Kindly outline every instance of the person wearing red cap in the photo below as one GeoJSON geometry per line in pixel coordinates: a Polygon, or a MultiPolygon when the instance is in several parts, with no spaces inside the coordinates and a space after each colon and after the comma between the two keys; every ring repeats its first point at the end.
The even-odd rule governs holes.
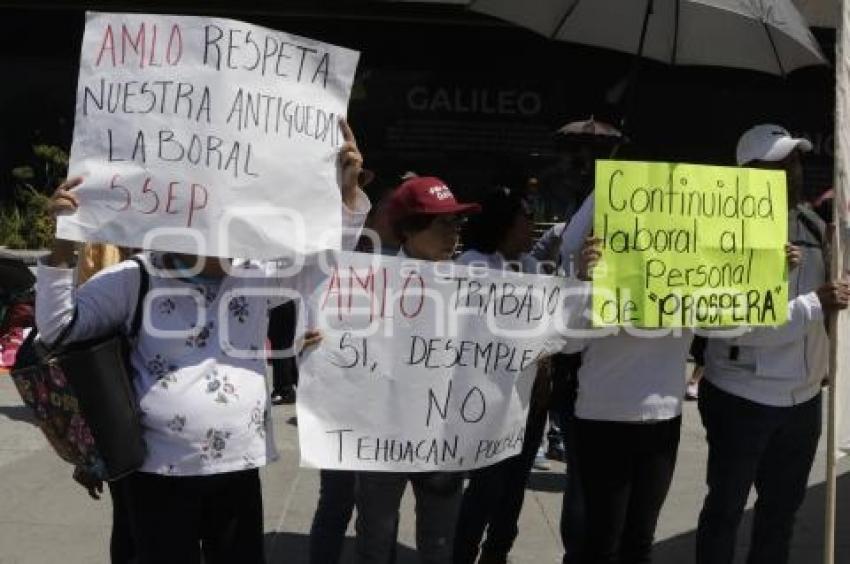
{"type": "MultiPolygon", "coordinates": [[[[358,564],[386,564],[396,541],[397,516],[402,496],[409,481],[412,486],[416,499],[416,529],[417,549],[424,564],[451,564],[453,537],[461,498],[462,474],[449,472],[403,473],[389,472],[361,472],[358,476],[356,499],[358,515],[356,526],[357,535],[356,550],[358,564]]],[[[390,196],[387,209],[393,229],[401,244],[400,257],[443,262],[452,258],[459,239],[459,231],[466,215],[480,211],[479,204],[459,203],[443,181],[434,177],[413,177],[403,182],[390,196]]]]}
{"type": "Polygon", "coordinates": [[[459,239],[459,229],[466,215],[480,212],[480,205],[476,203],[459,203],[443,181],[435,177],[413,177],[406,180],[391,194],[387,207],[392,227],[398,239],[402,244],[400,255],[418,259],[437,261],[450,259],[453,255],[459,239]]]}

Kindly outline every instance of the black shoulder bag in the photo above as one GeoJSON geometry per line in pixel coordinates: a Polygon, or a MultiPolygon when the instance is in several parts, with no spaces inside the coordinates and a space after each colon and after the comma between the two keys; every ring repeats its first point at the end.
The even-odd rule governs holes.
{"type": "Polygon", "coordinates": [[[38,339],[34,328],[20,349],[11,374],[23,402],[33,410],[36,422],[53,448],[61,458],[102,480],[115,480],[135,471],[143,464],[146,452],[132,381],[129,353],[141,327],[144,300],[149,286],[149,276],[145,265],[138,257],[132,257],[140,269],[140,286],[129,334],[119,331],[108,336],[62,345],[75,321],[67,326],[52,347],[48,350],[38,339]]]}

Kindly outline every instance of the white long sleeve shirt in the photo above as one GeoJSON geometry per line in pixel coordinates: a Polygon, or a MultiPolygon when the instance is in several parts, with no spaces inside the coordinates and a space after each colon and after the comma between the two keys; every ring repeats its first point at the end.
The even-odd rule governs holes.
{"type": "MultiPolygon", "coordinates": [[[[641,332],[641,336],[631,334],[621,327],[616,334],[585,340],[582,352],[582,363],[578,373],[579,385],[575,409],[577,417],[584,419],[625,422],[639,422],[671,419],[680,415],[686,384],[685,366],[693,333],[687,329],[677,334],[665,330],[641,332]]],[[[567,225],[562,237],[561,260],[564,265],[574,265],[583,245],[593,226],[594,198],[592,193],[585,200],[567,225]]]]}
{"type": "Polygon", "coordinates": [[[595,198],[592,192],[585,200],[567,224],[561,235],[561,262],[564,268],[568,272],[576,271],[577,259],[580,253],[586,237],[592,232],[593,226],[595,202],[595,198]]]}
{"type": "MultiPolygon", "coordinates": [[[[151,270],[143,324],[130,355],[133,382],[141,414],[141,421],[148,453],[140,471],[168,475],[208,475],[259,467],[277,458],[270,423],[264,345],[267,332],[269,307],[294,296],[281,296],[281,288],[295,290],[316,285],[324,274],[310,266],[294,277],[278,277],[274,265],[244,263],[215,284],[198,284],[161,276],[151,270]]],[[[129,332],[139,290],[140,274],[136,263],[129,260],[101,272],[78,288],[74,287],[73,270],[39,265],[36,301],[36,321],[41,337],[48,343],[54,341],[76,313],[76,319],[64,342],[78,341],[105,335],[118,330],[129,332]]],[[[362,225],[369,207],[367,196],[361,192],[354,210],[343,209],[344,226],[354,231],[362,225]]],[[[143,259],[154,267],[161,267],[161,253],[151,253],[143,259]]],[[[343,244],[350,248],[357,237],[352,233],[343,244]]]]}
{"type": "Polygon", "coordinates": [[[582,419],[624,422],[641,422],[668,420],[681,415],[687,377],[685,368],[693,333],[688,330],[681,331],[679,335],[666,331],[654,331],[652,336],[638,336],[630,334],[621,327],[617,334],[588,340],[582,354],[582,362],[578,372],[579,385],[575,408],[576,416],[582,419]]]}
{"type": "Polygon", "coordinates": [[[815,290],[825,282],[826,272],[824,258],[817,239],[799,219],[800,210],[790,210],[789,215],[789,240],[803,243],[801,263],[789,274],[789,319],[785,325],[774,328],[757,328],[738,338],[725,340],[709,339],[706,351],[705,377],[721,390],[754,402],[775,407],[787,407],[808,401],[818,394],[828,369],[829,342],[824,323],[824,315],[815,290]]]}

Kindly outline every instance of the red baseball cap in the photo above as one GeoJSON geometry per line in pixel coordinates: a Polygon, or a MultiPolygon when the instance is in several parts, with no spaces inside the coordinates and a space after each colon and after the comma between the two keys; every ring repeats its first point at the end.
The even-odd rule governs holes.
{"type": "Polygon", "coordinates": [[[391,193],[387,208],[393,222],[414,215],[469,214],[481,212],[481,206],[476,203],[470,203],[462,204],[457,201],[451,191],[441,179],[434,177],[414,177],[406,180],[391,193]]]}

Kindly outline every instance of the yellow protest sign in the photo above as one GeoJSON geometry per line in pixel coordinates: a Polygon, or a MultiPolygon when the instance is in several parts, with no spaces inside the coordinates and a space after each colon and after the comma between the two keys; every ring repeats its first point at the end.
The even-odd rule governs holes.
{"type": "Polygon", "coordinates": [[[594,273],[593,309],[595,325],[631,325],[641,327],[719,327],[741,325],[782,325],[787,319],[787,272],[785,254],[787,235],[787,197],[784,171],[667,163],[596,161],[594,235],[603,241],[602,261],[594,273]]]}

